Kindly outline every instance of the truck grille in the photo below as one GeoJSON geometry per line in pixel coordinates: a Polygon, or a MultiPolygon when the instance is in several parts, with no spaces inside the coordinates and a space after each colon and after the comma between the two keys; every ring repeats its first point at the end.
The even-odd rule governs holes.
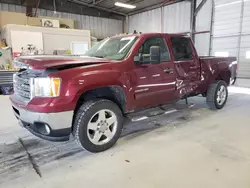
{"type": "Polygon", "coordinates": [[[24,73],[17,73],[14,77],[14,91],[15,95],[16,95],[23,99],[24,100],[29,100],[31,99],[30,84],[30,77],[24,73]]]}
{"type": "Polygon", "coordinates": [[[46,71],[42,70],[38,70],[26,69],[28,70],[23,69],[22,71],[15,74],[14,79],[13,86],[14,84],[14,95],[21,99],[22,100],[27,103],[28,102],[32,99],[32,92],[31,88],[30,83],[31,78],[41,77],[45,77],[48,75],[46,71]]]}

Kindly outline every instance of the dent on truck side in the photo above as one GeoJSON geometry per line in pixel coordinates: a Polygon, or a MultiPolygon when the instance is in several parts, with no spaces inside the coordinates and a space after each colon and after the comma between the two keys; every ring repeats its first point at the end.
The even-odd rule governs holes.
{"type": "Polygon", "coordinates": [[[228,84],[229,84],[231,75],[230,69],[229,68],[227,62],[221,61],[219,62],[212,59],[211,59],[207,61],[203,61],[203,59],[201,63],[202,68],[201,73],[201,81],[202,83],[200,88],[201,92],[202,93],[206,92],[209,86],[217,80],[223,80],[228,84]]]}
{"type": "Polygon", "coordinates": [[[219,62],[218,64],[219,74],[219,78],[223,80],[229,85],[230,83],[231,72],[228,66],[227,62],[219,62]]]}

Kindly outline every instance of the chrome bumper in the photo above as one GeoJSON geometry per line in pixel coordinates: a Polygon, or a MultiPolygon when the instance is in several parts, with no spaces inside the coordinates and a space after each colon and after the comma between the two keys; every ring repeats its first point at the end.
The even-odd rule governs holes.
{"type": "Polygon", "coordinates": [[[13,110],[16,117],[20,120],[28,124],[43,123],[45,123],[49,125],[51,129],[57,131],[55,130],[67,129],[72,127],[73,111],[62,112],[54,113],[39,113],[30,111],[20,108],[17,107],[12,104],[13,110]]]}

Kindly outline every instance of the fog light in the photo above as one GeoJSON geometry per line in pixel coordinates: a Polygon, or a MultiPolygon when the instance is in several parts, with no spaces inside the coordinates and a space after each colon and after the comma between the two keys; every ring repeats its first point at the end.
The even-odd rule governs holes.
{"type": "Polygon", "coordinates": [[[45,130],[47,134],[50,134],[50,130],[51,131],[49,126],[45,124],[45,130]]]}
{"type": "Polygon", "coordinates": [[[35,122],[34,125],[35,130],[39,133],[43,134],[44,135],[49,135],[51,133],[51,129],[50,126],[44,123],[40,122],[35,122]]]}

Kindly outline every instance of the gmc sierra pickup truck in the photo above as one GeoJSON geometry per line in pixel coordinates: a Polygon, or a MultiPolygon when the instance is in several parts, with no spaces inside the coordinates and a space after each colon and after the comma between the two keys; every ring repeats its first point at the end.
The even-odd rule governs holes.
{"type": "Polygon", "coordinates": [[[19,57],[13,62],[20,67],[20,71],[14,75],[14,92],[11,97],[13,112],[21,125],[35,135],[41,138],[52,141],[67,141],[72,134],[79,146],[91,152],[100,152],[108,149],[114,145],[122,132],[124,115],[135,111],[177,101],[183,99],[200,94],[205,97],[209,107],[213,109],[221,109],[225,105],[228,95],[227,87],[236,77],[236,69],[237,65],[236,58],[203,57],[199,57],[190,38],[184,35],[151,33],[146,34],[121,35],[105,39],[96,45],[81,57],[59,56],[45,56],[19,57]]]}

